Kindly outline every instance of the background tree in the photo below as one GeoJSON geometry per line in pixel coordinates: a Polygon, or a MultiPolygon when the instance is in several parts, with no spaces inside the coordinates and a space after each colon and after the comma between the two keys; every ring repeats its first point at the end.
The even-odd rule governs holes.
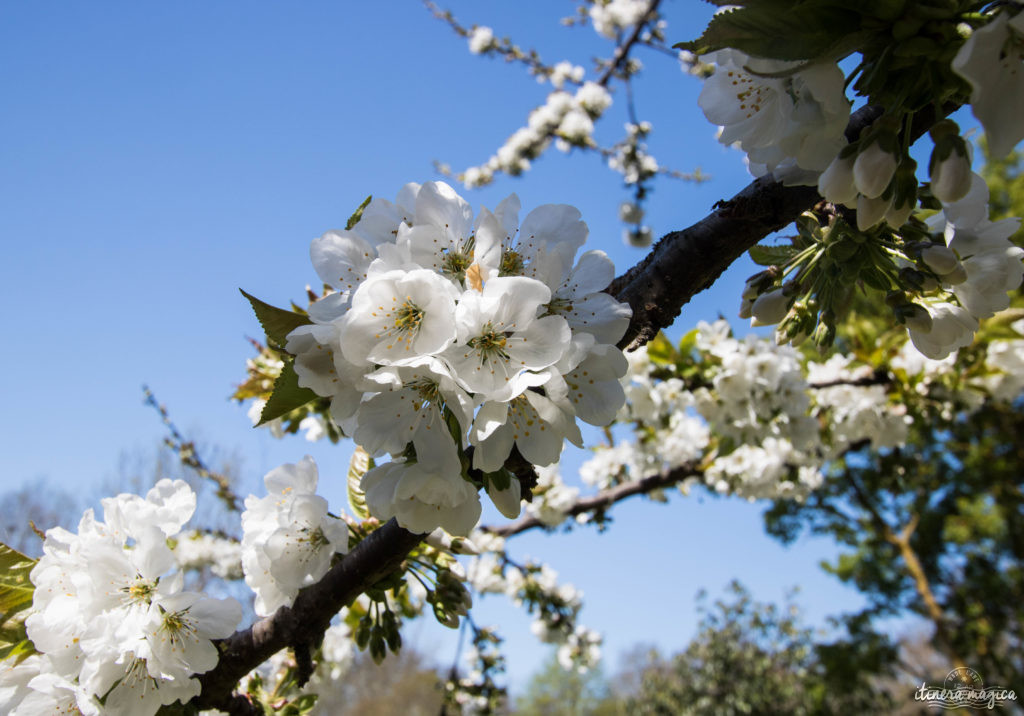
{"type": "MultiPolygon", "coordinates": [[[[724,714],[810,714],[864,712],[881,712],[890,702],[871,685],[868,675],[876,664],[837,659],[838,651],[850,652],[850,643],[819,644],[813,630],[803,625],[798,608],[791,599],[781,606],[756,601],[739,582],[733,582],[729,589],[731,600],[717,600],[709,607],[705,593],[697,597],[701,619],[698,633],[685,650],[667,659],[659,659],[645,670],[638,693],[627,701],[625,712],[656,715],[717,713],[724,714]]],[[[855,648],[864,653],[864,643],[859,643],[855,648]]]]}
{"type": "Polygon", "coordinates": [[[513,714],[520,716],[616,716],[620,713],[619,704],[615,698],[600,666],[582,673],[575,669],[567,669],[560,663],[555,653],[551,653],[529,682],[523,694],[516,699],[513,714]]]}

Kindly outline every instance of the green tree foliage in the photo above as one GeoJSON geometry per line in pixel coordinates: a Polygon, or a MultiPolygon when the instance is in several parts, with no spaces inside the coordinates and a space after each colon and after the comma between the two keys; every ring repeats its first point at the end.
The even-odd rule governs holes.
{"type": "Polygon", "coordinates": [[[565,670],[553,652],[530,681],[524,694],[516,700],[516,709],[512,712],[518,716],[617,716],[621,711],[600,668],[590,670],[582,674],[574,670],[565,670]]]}
{"type": "Polygon", "coordinates": [[[766,515],[769,533],[787,542],[802,529],[832,536],[847,549],[825,569],[864,592],[870,602],[860,621],[911,611],[934,623],[936,646],[954,663],[964,663],[981,672],[987,680],[1008,682],[1024,670],[1022,639],[1024,620],[1024,495],[1021,491],[1021,466],[1024,462],[1024,447],[1018,437],[1024,429],[1024,414],[1018,408],[989,404],[963,419],[948,422],[941,431],[916,425],[909,446],[883,454],[861,451],[847,456],[837,464],[825,484],[804,505],[778,502],[766,515]]]}
{"type": "Polygon", "coordinates": [[[802,624],[798,608],[789,600],[781,606],[756,602],[742,585],[734,581],[730,586],[731,600],[719,600],[709,607],[705,594],[699,597],[700,622],[698,632],[686,649],[667,660],[655,656],[642,674],[638,692],[626,701],[624,713],[649,716],[696,714],[814,714],[878,712],[890,704],[886,697],[857,675],[880,661],[863,642],[816,643],[814,631],[802,624]]]}
{"type": "Polygon", "coordinates": [[[412,648],[406,647],[396,654],[390,655],[379,664],[375,663],[367,652],[357,652],[353,665],[347,670],[342,678],[318,688],[319,699],[314,713],[323,716],[392,716],[399,714],[406,716],[435,716],[441,712],[442,693],[439,675],[427,662],[424,656],[412,648]]]}

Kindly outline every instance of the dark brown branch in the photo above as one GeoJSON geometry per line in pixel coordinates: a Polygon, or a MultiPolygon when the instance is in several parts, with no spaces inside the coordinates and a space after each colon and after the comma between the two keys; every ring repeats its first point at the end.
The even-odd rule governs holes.
{"type": "MultiPolygon", "coordinates": [[[[580,499],[566,511],[567,515],[573,517],[580,514],[603,511],[615,504],[632,496],[647,493],[675,485],[690,477],[701,474],[694,465],[686,464],[675,468],[665,473],[651,476],[635,481],[627,482],[602,491],[593,496],[580,499]]],[[[513,522],[499,527],[483,526],[479,528],[502,537],[509,537],[539,527],[546,527],[545,523],[533,516],[524,516],[513,522]]]]}
{"type": "Polygon", "coordinates": [[[893,382],[891,377],[887,371],[879,369],[871,373],[872,374],[856,378],[837,378],[832,380],[819,382],[809,383],[808,387],[813,390],[817,390],[840,386],[863,387],[877,386],[881,385],[885,386],[889,385],[893,382]]]}
{"type": "Polygon", "coordinates": [[[371,586],[398,568],[407,555],[426,536],[412,533],[400,527],[393,518],[361,542],[317,583],[301,591],[292,607],[283,607],[270,616],[218,643],[220,658],[216,668],[200,676],[202,692],[194,703],[201,708],[217,708],[228,710],[233,701],[232,691],[242,677],[278,651],[294,644],[305,645],[318,643],[333,616],[371,586]]]}
{"type": "MultiPolygon", "coordinates": [[[[607,291],[633,307],[633,318],[625,335],[619,343],[620,347],[634,349],[653,339],[659,330],[670,325],[693,296],[712,285],[722,272],[746,251],[767,235],[784,227],[822,200],[815,187],[803,186],[786,187],[769,174],[753,181],[731,199],[716,203],[713,213],[686,229],[669,233],[660,239],[645,259],[614,281],[607,291]]],[[[853,115],[847,130],[847,138],[854,139],[882,114],[879,108],[864,107],[853,115]]]]}

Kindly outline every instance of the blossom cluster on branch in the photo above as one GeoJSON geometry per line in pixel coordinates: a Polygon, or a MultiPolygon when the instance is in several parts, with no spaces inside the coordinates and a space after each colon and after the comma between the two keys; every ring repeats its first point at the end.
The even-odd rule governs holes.
{"type": "Polygon", "coordinates": [[[514,449],[535,466],[557,461],[564,439],[581,444],[577,419],[597,425],[609,423],[624,399],[619,382],[627,363],[615,345],[627,326],[630,309],[603,292],[614,276],[614,268],[604,251],[594,250],[575,257],[588,232],[576,209],[562,205],[540,206],[519,221],[519,199],[513,194],[491,211],[483,209],[475,219],[470,206],[445,183],[408,184],[395,202],[371,200],[350,229],[328,232],[313,242],[310,255],[321,279],[334,289],[309,306],[309,322],[290,331],[284,348],[293,356],[298,385],[330,400],[331,419],[375,458],[390,452],[393,461],[368,470],[361,480],[371,514],[384,520],[393,516],[410,531],[426,533],[443,526],[451,534],[466,535],[477,523],[481,508],[477,490],[482,485],[503,514],[519,515],[520,480],[504,467],[514,449]]]}
{"type": "MultiPolygon", "coordinates": [[[[930,181],[919,186],[916,161],[911,157],[911,124],[926,104],[920,88],[938,83],[945,87],[944,97],[962,96],[984,127],[991,156],[1001,159],[1024,135],[1017,111],[1024,100],[1022,57],[1024,15],[1015,4],[978,13],[987,3],[962,3],[940,8],[907,7],[903,25],[880,26],[878,44],[863,43],[860,63],[848,77],[837,63],[851,52],[819,51],[822,42],[841,45],[851,29],[836,22],[806,30],[810,34],[785,48],[767,37],[754,39],[747,52],[732,48],[721,38],[752,21],[768,19],[751,2],[719,13],[700,40],[682,45],[712,51],[704,56],[715,68],[702,89],[700,104],[708,120],[720,126],[719,141],[742,148],[753,175],[770,173],[788,185],[813,185],[830,204],[807,214],[790,246],[767,247],[758,254],[768,269],[748,279],[739,313],[759,325],[778,324],[778,340],[797,343],[809,338],[824,349],[835,339],[835,326],[858,284],[886,293],[895,320],[906,326],[915,345],[930,358],[941,358],[972,342],[979,321],[1010,305],[1007,293],[1019,287],[1024,271],[1024,251],[1008,239],[1019,227],[1019,218],[989,222],[986,183],[971,171],[972,151],[953,120],[937,121],[929,130],[934,145],[928,167],[930,181]],[[856,136],[845,136],[850,107],[845,88],[851,84],[867,103],[882,107],[882,115],[856,136]],[[885,73],[906,71],[911,57],[930,79],[899,91],[899,76],[885,77],[885,73]],[[926,222],[921,211],[943,211],[926,222]],[[901,50],[889,55],[894,40],[901,50]]],[[[889,20],[891,9],[865,8],[864,21],[889,20]]]]}
{"type": "MultiPolygon", "coordinates": [[[[649,242],[642,206],[647,181],[664,172],[644,146],[651,126],[631,116],[623,142],[601,149],[593,139],[594,124],[611,106],[610,82],[628,83],[640,66],[629,53],[637,44],[666,51],[705,82],[699,103],[724,143],[738,145],[761,180],[713,215],[753,224],[742,250],[805,210],[787,244],[754,247],[750,255],[765,268],[745,282],[740,315],[776,327],[774,339],[735,336],[726,322],[702,323],[674,346],[662,335],[625,358],[617,344],[653,336],[670,320],[648,320],[665,285],[678,306],[713,280],[721,267],[676,287],[671,255],[713,263],[717,237],[685,232],[667,239],[618,288],[646,323],[610,293],[615,269],[603,251],[580,251],[589,232],[576,208],[549,203],[521,216],[516,195],[479,212],[442,181],[405,185],[394,202],[368,198],[345,226],[313,240],[310,255],[324,291],[308,291],[309,307],[282,311],[247,295],[267,335],[235,396],[252,402],[251,417],[280,437],[303,430],[309,440],[351,438],[358,445],[348,482],[351,515],[329,510],[311,457],[274,469],[264,479],[266,495],[245,498],[240,540],[181,530],[195,511],[195,494],[183,481],[162,480],[145,496],[123,494],[103,501],[103,520],[87,510],[75,532],[52,528],[37,563],[2,547],[18,589],[2,584],[4,629],[24,637],[4,652],[0,707],[5,713],[153,714],[177,702],[249,712],[312,709],[317,680],[340,678],[355,645],[379,660],[401,648],[401,625],[427,611],[449,628],[467,621],[474,594],[502,593],[535,616],[533,631],[569,669],[586,670],[600,657],[600,636],[578,623],[583,596],[542,563],[514,561],[505,540],[530,529],[593,524],[604,529],[609,508],[635,494],[663,500],[669,487],[756,499],[809,499],[834,464],[854,450],[898,450],[914,425],[958,419],[990,401],[1018,401],[1024,386],[1024,321],[1009,297],[1024,277],[1023,250],[1012,242],[1020,219],[991,220],[986,182],[972,172],[973,149],[955,121],[941,119],[959,104],[969,104],[995,157],[1006,155],[1024,136],[1024,13],[1019,2],[903,2],[841,7],[829,0],[796,4],[740,2],[717,13],[700,39],[667,50],[657,0],[586,0],[579,17],[617,47],[592,81],[571,61],[547,65],[484,27],[463,28],[443,14],[474,52],[523,63],[556,89],[490,161],[461,175],[471,186],[489,182],[498,171],[517,174],[550,145],[599,150],[637,193],[620,210],[631,244],[649,242]],[[827,354],[862,295],[873,291],[902,330],[878,333],[869,347],[843,337],[848,355],[827,354]],[[185,590],[183,571],[207,568],[224,579],[244,578],[261,621],[238,633],[240,603],[185,590]],[[565,440],[582,445],[579,421],[612,429],[580,471],[580,485],[558,465],[565,440]],[[928,129],[933,144],[926,183],[919,180],[910,145],[928,129]],[[510,524],[479,528],[482,488],[510,524]],[[810,187],[776,212],[781,185],[810,187]],[[856,51],[861,62],[847,75],[838,62],[856,51]],[[852,115],[849,88],[870,107],[852,115]]],[[[469,711],[489,712],[501,699],[498,632],[473,625],[472,671],[449,679],[448,700],[469,711]]],[[[182,462],[214,482],[229,509],[242,510],[226,479],[206,469],[160,408],[182,462]]]]}
{"type": "Polygon", "coordinates": [[[213,668],[219,659],[213,640],[229,636],[242,618],[242,608],[234,599],[215,599],[182,589],[183,576],[166,541],[177,536],[196,508],[196,496],[184,481],[163,479],[144,496],[125,494],[103,500],[103,521],[97,520],[91,508],[84,513],[76,534],[58,527],[47,531],[43,557],[32,567],[30,578],[35,589],[32,608],[24,623],[36,653],[0,677],[1,711],[20,715],[66,713],[152,716],[162,705],[187,701],[201,692],[196,676],[213,668]]]}

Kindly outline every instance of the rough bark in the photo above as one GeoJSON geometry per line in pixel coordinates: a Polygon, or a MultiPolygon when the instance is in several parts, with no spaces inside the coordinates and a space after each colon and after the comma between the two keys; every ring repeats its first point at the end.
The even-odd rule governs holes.
{"type": "Polygon", "coordinates": [[[202,692],[195,702],[200,708],[217,708],[232,713],[244,714],[243,705],[232,694],[232,690],[243,676],[281,649],[290,646],[307,647],[318,644],[332,617],[371,586],[398,568],[407,555],[426,536],[412,533],[402,528],[392,519],[361,542],[317,583],[301,591],[292,607],[285,607],[218,643],[220,658],[216,668],[200,676],[202,692]]]}

